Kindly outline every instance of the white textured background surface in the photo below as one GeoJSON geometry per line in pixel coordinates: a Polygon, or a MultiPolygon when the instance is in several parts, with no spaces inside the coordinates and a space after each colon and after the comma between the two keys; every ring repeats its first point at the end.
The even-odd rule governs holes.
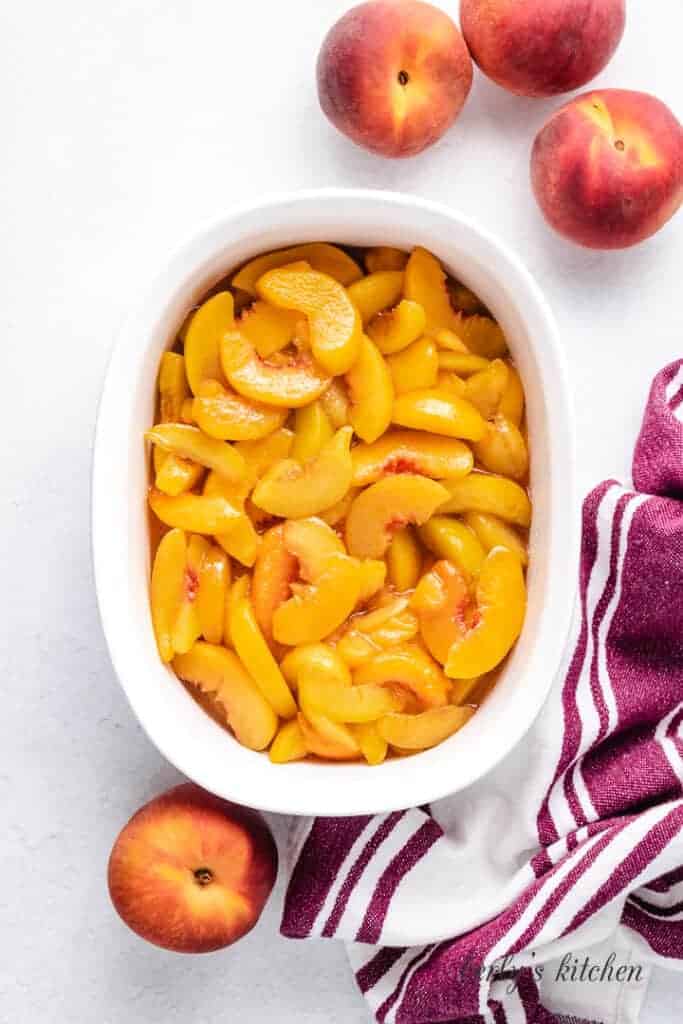
{"type": "MultiPolygon", "coordinates": [[[[99,628],[91,578],[88,525],[90,449],[97,399],[114,330],[131,299],[175,244],[229,203],[275,189],[336,184],[399,189],[448,202],[497,232],[519,250],[554,305],[569,358],[576,405],[582,489],[609,475],[625,476],[650,377],[683,350],[681,303],[682,216],[644,247],[622,254],[595,255],[569,246],[546,231],[531,200],[527,180],[528,151],[535,131],[556,103],[516,100],[477,76],[472,97],[457,127],[435,149],[409,162],[389,163],[362,153],[334,133],[317,111],[313,65],[324,31],[348,5],[344,0],[219,2],[166,0],[95,2],[26,0],[0,8],[0,224],[2,491],[0,542],[3,583],[0,671],[4,694],[0,718],[0,1016],[2,1024],[199,1024],[210,1021],[361,1022],[367,1019],[339,946],[290,943],[277,937],[279,902],[274,899],[255,933],[230,951],[200,959],[174,957],[146,946],[125,930],[109,907],[103,875],[111,841],[132,810],[177,779],[136,726],[113,676],[99,628]]],[[[617,56],[598,82],[653,91],[683,115],[680,50],[683,16],[680,0],[630,1],[628,32],[617,56]]],[[[658,971],[646,1006],[646,1024],[678,1022],[683,983],[658,971]]]]}

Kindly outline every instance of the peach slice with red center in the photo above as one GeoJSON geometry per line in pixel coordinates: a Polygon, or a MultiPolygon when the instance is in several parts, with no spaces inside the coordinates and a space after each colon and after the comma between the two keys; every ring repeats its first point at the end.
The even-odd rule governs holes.
{"type": "Polygon", "coordinates": [[[318,398],[328,385],[330,378],[317,367],[307,353],[297,353],[288,357],[277,354],[272,361],[261,359],[252,343],[238,330],[226,332],[221,341],[220,350],[221,362],[224,374],[235,391],[247,398],[273,406],[289,408],[298,408],[306,405],[318,398]]]}
{"type": "Polygon", "coordinates": [[[378,685],[399,684],[409,690],[424,707],[440,707],[448,703],[451,685],[438,664],[417,644],[407,644],[393,649],[377,653],[354,670],[353,679],[355,685],[373,683],[378,685]]]}
{"type": "Polygon", "coordinates": [[[511,649],[521,633],[526,612],[526,590],[522,568],[518,556],[505,548],[493,548],[488,555],[481,570],[476,592],[476,617],[469,628],[456,630],[445,664],[446,673],[450,678],[471,679],[483,675],[498,666],[511,649]]]}
{"type": "Polygon", "coordinates": [[[173,661],[173,667],[179,678],[200,688],[202,692],[209,694],[225,708],[228,722],[239,742],[253,750],[262,750],[268,747],[276,732],[278,724],[277,716],[235,654],[226,648],[199,641],[185,654],[176,656],[173,661]]]}
{"type": "Polygon", "coordinates": [[[402,300],[393,309],[381,312],[369,322],[367,329],[368,335],[383,354],[392,354],[403,350],[422,336],[426,327],[426,318],[423,308],[417,303],[410,300],[402,300]]]}
{"type": "Polygon", "coordinates": [[[213,470],[229,481],[237,482],[244,477],[246,467],[242,455],[229,444],[207,436],[199,428],[181,423],[169,423],[158,425],[145,433],[146,439],[164,450],[213,470]]]}
{"type": "Polygon", "coordinates": [[[275,610],[289,598],[291,593],[291,584],[298,578],[298,563],[296,557],[287,550],[283,541],[284,523],[273,527],[263,535],[253,570],[251,590],[251,597],[257,622],[266,638],[270,641],[272,637],[272,623],[275,610]]]}
{"type": "Polygon", "coordinates": [[[364,325],[384,310],[394,306],[400,299],[403,287],[403,271],[379,271],[370,274],[360,279],[347,288],[348,295],[358,310],[364,325]]]}
{"type": "Polygon", "coordinates": [[[423,389],[402,394],[395,399],[392,416],[393,422],[404,427],[467,440],[478,441],[485,435],[485,422],[478,410],[468,401],[451,392],[444,392],[437,389],[423,389]]]}
{"type": "Polygon", "coordinates": [[[167,663],[173,659],[175,652],[173,641],[173,630],[182,599],[185,585],[187,561],[187,550],[185,534],[181,529],[173,529],[164,535],[158,546],[153,563],[151,582],[150,601],[153,627],[161,660],[167,663]]]}
{"type": "Polygon", "coordinates": [[[406,473],[387,477],[363,490],[352,503],[346,523],[346,545],[350,554],[360,558],[382,558],[389,544],[393,533],[409,523],[420,524],[427,521],[433,513],[448,497],[448,491],[440,484],[425,477],[406,473]]]}
{"type": "Polygon", "coordinates": [[[269,271],[300,261],[305,261],[315,270],[331,277],[345,287],[362,277],[362,271],[352,258],[340,248],[326,243],[308,243],[264,254],[251,260],[236,273],[231,282],[233,287],[238,288],[255,297],[258,293],[257,285],[260,278],[269,271]]]}
{"type": "Polygon", "coordinates": [[[377,724],[377,729],[381,737],[394,748],[409,752],[431,748],[439,744],[462,728],[474,714],[474,708],[448,705],[443,707],[431,708],[419,714],[392,713],[380,719],[377,724]]]}
{"type": "Polygon", "coordinates": [[[501,476],[477,472],[473,472],[462,479],[445,481],[444,485],[449,493],[449,498],[439,511],[443,514],[457,514],[471,511],[494,515],[506,522],[526,528],[530,526],[532,509],[528,494],[520,484],[501,476]]]}
{"type": "Polygon", "coordinates": [[[358,357],[346,377],[351,403],[349,414],[349,421],[355,432],[362,440],[369,443],[374,441],[385,432],[391,421],[394,392],[391,376],[387,364],[376,346],[363,334],[360,343],[358,357]]]}
{"type": "Polygon", "coordinates": [[[258,280],[258,291],[262,297],[277,307],[296,310],[308,318],[311,348],[315,359],[329,375],[338,375],[348,372],[358,355],[362,329],[359,313],[343,286],[330,276],[304,266],[295,265],[269,271],[258,280]]]}
{"type": "Polygon", "coordinates": [[[424,388],[430,388],[436,385],[439,369],[439,356],[435,342],[430,337],[423,337],[408,346],[402,351],[388,357],[387,361],[394,387],[394,391],[398,395],[424,388]]]}
{"type": "Polygon", "coordinates": [[[274,639],[278,642],[291,646],[315,643],[330,635],[347,619],[356,606],[360,591],[360,575],[357,561],[339,553],[330,557],[315,583],[301,586],[295,595],[275,609],[272,622],[274,639]]]}
{"type": "Polygon", "coordinates": [[[408,430],[393,430],[372,444],[359,444],[351,450],[353,469],[352,486],[365,486],[376,481],[386,475],[407,472],[423,475],[436,479],[458,478],[467,475],[473,467],[473,457],[470,448],[460,440],[408,430]]]}
{"type": "Polygon", "coordinates": [[[321,519],[313,517],[287,521],[283,524],[283,542],[288,551],[297,559],[300,577],[309,582],[313,582],[321,576],[331,556],[346,553],[343,543],[335,531],[321,519]]]}
{"type": "Polygon", "coordinates": [[[219,350],[221,340],[225,332],[234,328],[234,300],[231,292],[223,291],[210,297],[196,310],[189,323],[184,343],[185,365],[189,385],[194,395],[198,395],[202,384],[208,380],[224,382],[219,350]]]}
{"type": "Polygon", "coordinates": [[[267,405],[228,391],[218,381],[207,381],[200,386],[199,393],[194,399],[192,411],[193,419],[204,433],[220,440],[238,441],[260,439],[282,427],[287,417],[287,410],[267,405]]]}
{"type": "Polygon", "coordinates": [[[303,465],[293,459],[285,459],[272,466],[255,487],[252,498],[255,505],[272,515],[288,518],[300,518],[315,515],[330,508],[342,499],[350,487],[352,472],[350,445],[353,434],[351,427],[343,427],[323,447],[316,457],[303,465]]]}
{"type": "Polygon", "coordinates": [[[436,563],[430,571],[424,575],[413,595],[411,606],[418,616],[422,640],[433,657],[441,664],[445,663],[452,645],[459,635],[463,635],[466,629],[466,615],[470,613],[471,596],[467,581],[464,575],[454,564],[447,560],[443,560],[436,563]]]}

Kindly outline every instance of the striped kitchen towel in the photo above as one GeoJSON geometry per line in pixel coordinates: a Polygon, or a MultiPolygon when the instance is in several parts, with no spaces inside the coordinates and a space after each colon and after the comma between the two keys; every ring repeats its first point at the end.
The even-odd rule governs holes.
{"type": "Polygon", "coordinates": [[[578,599],[572,640],[548,702],[526,739],[492,774],[464,792],[426,808],[353,819],[300,819],[290,835],[289,879],[282,924],[284,936],[344,939],[357,983],[377,1021],[420,1024],[442,1021],[521,1022],[636,1021],[651,963],[683,970],[683,359],[664,369],[654,381],[633,463],[634,491],[607,480],[585,499],[578,599]]]}

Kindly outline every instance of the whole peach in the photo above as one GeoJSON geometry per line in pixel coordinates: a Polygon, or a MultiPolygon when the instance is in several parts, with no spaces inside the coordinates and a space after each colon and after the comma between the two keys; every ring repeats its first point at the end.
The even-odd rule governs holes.
{"type": "Polygon", "coordinates": [[[475,61],[486,75],[511,92],[532,97],[550,96],[567,92],[585,85],[603,69],[612,57],[622,37],[625,24],[625,0],[461,0],[460,20],[466,42],[475,61]]]}
{"type": "Polygon", "coordinates": [[[108,870],[109,893],[115,908],[126,924],[141,937],[165,949],[186,953],[202,953],[216,950],[238,940],[254,926],[273,887],[277,871],[277,855],[272,836],[259,816],[250,810],[226,802],[189,783],[175,787],[142,807],[121,831],[112,850],[108,870]]]}
{"type": "Polygon", "coordinates": [[[683,128],[669,108],[657,98],[645,93],[611,89],[586,93],[571,101],[552,116],[535,140],[530,163],[533,189],[546,220],[561,234],[586,247],[602,249],[625,248],[640,242],[657,232],[677,211],[683,200],[683,128]]]}
{"type": "Polygon", "coordinates": [[[324,113],[337,128],[360,146],[387,157],[405,157],[417,154],[438,140],[457,118],[470,91],[473,73],[471,59],[458,27],[446,14],[422,0],[370,0],[347,12],[332,28],[324,41],[317,63],[318,96],[324,113]]]}

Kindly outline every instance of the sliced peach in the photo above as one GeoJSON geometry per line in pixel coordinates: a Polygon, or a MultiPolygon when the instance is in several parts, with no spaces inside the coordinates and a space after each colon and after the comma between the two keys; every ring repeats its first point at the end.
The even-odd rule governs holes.
{"type": "Polygon", "coordinates": [[[443,560],[436,563],[430,571],[423,577],[415,591],[411,603],[418,616],[422,639],[430,652],[441,664],[445,663],[452,645],[459,636],[463,635],[466,629],[466,616],[470,610],[471,596],[467,581],[461,570],[448,560],[443,560]]]}
{"type": "Polygon", "coordinates": [[[499,324],[489,316],[476,315],[467,315],[458,313],[451,328],[473,354],[492,359],[504,356],[507,352],[507,344],[505,336],[499,324]]]}
{"type": "Polygon", "coordinates": [[[396,590],[405,591],[413,588],[419,579],[422,562],[422,554],[414,533],[410,526],[406,526],[395,533],[392,538],[386,555],[389,581],[396,590]]]}
{"type": "Polygon", "coordinates": [[[380,246],[369,249],[366,253],[364,261],[366,269],[369,274],[381,271],[393,270],[399,271],[404,269],[408,260],[408,254],[401,250],[393,247],[385,246],[380,246]]]}
{"type": "Polygon", "coordinates": [[[389,545],[393,532],[409,523],[423,524],[447,498],[448,492],[442,485],[422,476],[405,473],[384,478],[361,492],[354,501],[350,509],[346,524],[346,545],[350,554],[362,558],[382,558],[389,545]]]}
{"type": "Polygon", "coordinates": [[[481,413],[486,420],[492,418],[498,410],[503,396],[508,386],[509,372],[507,364],[499,358],[491,362],[483,369],[470,376],[465,385],[465,396],[481,413]]]}
{"type": "Polygon", "coordinates": [[[370,635],[374,644],[381,649],[389,649],[414,639],[417,635],[419,630],[417,617],[409,608],[394,615],[382,625],[372,631],[370,635]]]}
{"type": "Polygon", "coordinates": [[[157,467],[155,478],[155,485],[156,489],[171,497],[184,493],[193,489],[199,481],[204,471],[204,467],[194,462],[175,455],[170,455],[159,448],[154,448],[154,462],[157,467]]]}
{"type": "Polygon", "coordinates": [[[339,248],[325,243],[308,243],[261,255],[251,260],[236,273],[231,282],[234,287],[239,288],[253,296],[257,296],[257,282],[267,272],[300,261],[305,261],[315,270],[333,278],[345,287],[362,277],[362,271],[352,258],[339,248]]]}
{"type": "Polygon", "coordinates": [[[417,699],[423,706],[430,707],[442,706],[448,703],[451,685],[438,664],[417,644],[406,644],[390,650],[377,653],[354,671],[353,677],[354,685],[374,683],[380,685],[399,684],[412,692],[417,699]]]}
{"type": "Polygon", "coordinates": [[[373,342],[363,334],[360,343],[358,357],[346,376],[351,402],[349,414],[349,421],[355,432],[365,442],[373,442],[385,432],[391,421],[394,392],[391,376],[386,362],[373,342]]]}
{"type": "Polygon", "coordinates": [[[193,403],[193,418],[203,432],[214,438],[234,441],[261,439],[284,425],[287,415],[287,410],[260,403],[228,391],[215,381],[209,381],[202,385],[193,403]]]}
{"type": "Polygon", "coordinates": [[[473,465],[472,453],[468,446],[459,440],[440,436],[430,435],[420,431],[394,430],[372,444],[359,444],[351,450],[353,469],[352,482],[354,486],[365,486],[376,481],[386,475],[409,472],[437,479],[457,478],[469,474],[473,465]]]}
{"type": "Polygon", "coordinates": [[[324,510],[320,513],[320,518],[324,520],[330,526],[336,527],[343,522],[346,518],[351,505],[359,489],[352,487],[340,501],[328,509],[324,510]]]}
{"type": "Polygon", "coordinates": [[[304,715],[321,714],[333,721],[345,723],[373,722],[383,715],[402,710],[405,702],[398,692],[386,687],[371,683],[348,686],[320,675],[309,669],[303,669],[299,677],[298,686],[299,701],[304,715]]]}
{"type": "Polygon", "coordinates": [[[243,336],[252,343],[259,356],[264,360],[282,350],[294,340],[301,315],[295,312],[275,307],[261,300],[258,300],[241,313],[236,325],[243,336]]]}
{"type": "Polygon", "coordinates": [[[158,380],[159,398],[159,416],[162,423],[175,422],[180,418],[183,403],[188,396],[189,392],[185,368],[185,361],[182,355],[167,350],[161,357],[158,380]]]}
{"type": "Polygon", "coordinates": [[[430,388],[436,385],[439,368],[439,358],[435,342],[430,337],[423,337],[408,346],[402,351],[388,357],[387,362],[393,382],[395,393],[398,395],[424,388],[430,388]]]}
{"type": "Polygon", "coordinates": [[[371,638],[362,634],[355,630],[348,630],[339,640],[336,648],[339,655],[347,666],[352,669],[364,664],[368,658],[372,657],[379,650],[371,638]]]}
{"type": "Polygon", "coordinates": [[[325,570],[330,558],[334,555],[346,553],[343,543],[337,533],[321,519],[313,517],[287,521],[283,524],[283,541],[286,548],[298,561],[300,577],[309,582],[315,582],[325,570]]]}
{"type": "Polygon", "coordinates": [[[349,727],[341,723],[334,722],[324,716],[311,712],[308,717],[300,713],[297,720],[301,729],[307,749],[311,753],[322,758],[334,760],[348,760],[357,758],[360,754],[360,748],[349,727]]]}
{"type": "Polygon", "coordinates": [[[330,379],[313,361],[307,353],[300,353],[287,357],[277,354],[272,357],[273,362],[260,358],[251,342],[238,330],[225,332],[221,341],[220,352],[223,371],[233,389],[246,398],[273,406],[289,408],[299,408],[315,400],[325,389],[330,379]]]}
{"type": "Polygon", "coordinates": [[[391,354],[399,352],[421,337],[425,330],[426,324],[426,318],[423,308],[417,303],[410,300],[402,300],[392,309],[380,313],[369,322],[367,329],[368,335],[383,354],[391,354]]]}
{"type": "Polygon", "coordinates": [[[269,641],[272,637],[272,623],[275,610],[291,596],[291,584],[298,576],[298,564],[296,558],[285,548],[283,535],[284,527],[282,523],[265,532],[263,536],[254,566],[251,589],[251,598],[256,619],[263,633],[269,641]]]}
{"type": "MultiPolygon", "coordinates": [[[[259,538],[248,515],[244,514],[246,498],[251,488],[250,470],[248,466],[245,476],[238,484],[231,484],[224,478],[213,472],[208,475],[204,485],[203,494],[209,496],[222,496],[241,512],[240,518],[225,532],[215,536],[216,541],[225,552],[245,566],[253,566],[258,550],[259,538]]],[[[264,442],[248,442],[253,445],[264,442]]]]}
{"type": "Polygon", "coordinates": [[[365,722],[351,726],[351,730],[368,765],[376,765],[381,763],[385,760],[388,750],[388,744],[379,733],[375,722],[365,722]]]}
{"type": "Polygon", "coordinates": [[[360,591],[358,601],[359,604],[364,604],[384,586],[387,572],[387,568],[386,564],[383,560],[375,559],[364,559],[359,562],[360,585],[360,591]]]}
{"type": "Polygon", "coordinates": [[[152,569],[150,598],[153,627],[161,660],[167,663],[171,661],[175,653],[172,636],[174,626],[182,599],[186,569],[186,537],[181,529],[172,529],[164,535],[156,551],[152,569]]]}
{"type": "Polygon", "coordinates": [[[333,379],[329,386],[321,396],[319,401],[332,426],[336,430],[349,423],[349,400],[347,391],[341,379],[333,379]]]}
{"type": "Polygon", "coordinates": [[[343,686],[350,686],[352,681],[349,669],[336,650],[327,644],[316,643],[297,647],[287,653],[281,663],[281,669],[286,680],[293,689],[297,688],[300,675],[305,671],[313,677],[329,679],[343,686]]]}
{"type": "Polygon", "coordinates": [[[229,631],[231,642],[242,662],[263,695],[279,716],[283,718],[291,718],[296,714],[297,708],[283,675],[272,654],[257,622],[253,607],[248,594],[249,586],[249,576],[243,576],[233,585],[229,602],[229,631]]]}
{"type": "Polygon", "coordinates": [[[404,292],[405,298],[415,301],[423,307],[429,329],[451,328],[460,321],[452,307],[447,286],[447,277],[438,260],[424,248],[416,247],[411,254],[405,270],[404,292]]]}
{"type": "Polygon", "coordinates": [[[526,606],[526,591],[522,568],[518,557],[506,548],[494,548],[489,553],[482,568],[476,592],[477,611],[471,627],[458,634],[449,651],[445,665],[446,673],[450,678],[469,679],[485,674],[497,666],[509,652],[520,634],[524,622],[526,606]]]}
{"type": "Polygon", "coordinates": [[[287,518],[299,518],[314,515],[331,507],[342,499],[350,487],[352,472],[350,444],[353,433],[351,427],[343,427],[323,447],[316,457],[303,465],[292,459],[282,460],[271,467],[254,489],[252,499],[255,505],[269,513],[287,518]]]}
{"type": "Polygon", "coordinates": [[[468,314],[487,312],[478,296],[468,288],[460,282],[451,279],[449,282],[449,292],[452,306],[458,311],[468,314]]]}
{"type": "Polygon", "coordinates": [[[432,708],[415,715],[395,713],[383,717],[376,725],[381,736],[394,747],[409,751],[428,749],[437,745],[461,729],[474,714],[474,708],[448,705],[443,707],[432,708]]]}
{"type": "Polygon", "coordinates": [[[444,351],[453,352],[462,355],[469,354],[467,347],[461,339],[451,330],[443,328],[439,329],[432,328],[428,333],[434,338],[440,351],[444,351]]]}
{"type": "Polygon", "coordinates": [[[469,578],[475,578],[479,575],[486,553],[474,531],[453,516],[435,515],[419,529],[420,539],[430,551],[440,559],[447,559],[453,563],[469,578]]]}
{"type": "Polygon", "coordinates": [[[528,565],[528,553],[525,543],[515,529],[493,515],[477,512],[468,512],[464,514],[465,523],[474,531],[486,552],[495,547],[504,547],[516,554],[523,566],[528,565]]]}
{"type": "Polygon", "coordinates": [[[409,599],[404,595],[394,596],[392,591],[385,595],[380,595],[380,602],[378,606],[353,619],[352,624],[354,629],[367,634],[374,633],[379,629],[383,627],[391,620],[402,613],[409,606],[409,599]]]}
{"type": "Polygon", "coordinates": [[[210,694],[225,708],[229,724],[239,742],[252,750],[262,750],[268,747],[277,730],[278,720],[272,708],[262,695],[234,652],[199,640],[188,653],[176,656],[172,665],[179,678],[197,686],[205,693],[210,694]]]}
{"type": "Polygon", "coordinates": [[[144,435],[147,439],[164,450],[190,460],[214,471],[228,480],[236,482],[245,477],[245,458],[229,444],[206,435],[198,428],[180,423],[156,425],[144,435]]]}
{"type": "Polygon", "coordinates": [[[216,545],[207,545],[202,557],[199,572],[199,580],[196,601],[197,613],[202,636],[210,643],[220,644],[223,640],[226,604],[231,578],[230,562],[225,553],[216,545]]]}
{"type": "Polygon", "coordinates": [[[508,383],[499,405],[498,411],[517,426],[521,424],[524,412],[525,399],[521,379],[517,370],[513,365],[507,362],[508,374],[508,383]]]}
{"type": "Polygon", "coordinates": [[[303,759],[309,752],[301,728],[297,719],[293,719],[282,723],[269,749],[269,759],[276,764],[282,764],[303,759]]]}
{"type": "Polygon", "coordinates": [[[258,280],[258,290],[262,297],[277,307],[296,310],[308,317],[312,352],[315,359],[327,373],[334,375],[346,373],[357,357],[361,334],[361,319],[353,303],[343,286],[326,274],[310,269],[292,269],[287,267],[270,271],[258,280]]]}
{"type": "Polygon", "coordinates": [[[378,271],[362,278],[348,287],[347,293],[358,310],[364,325],[381,312],[396,305],[401,295],[403,284],[403,273],[399,271],[378,271]]]}
{"type": "Polygon", "coordinates": [[[507,522],[526,528],[531,524],[531,503],[526,491],[517,483],[504,477],[477,472],[473,472],[466,477],[456,480],[445,481],[445,486],[450,496],[440,510],[442,514],[457,514],[471,511],[494,515],[507,522]]]}
{"type": "Polygon", "coordinates": [[[260,439],[236,442],[235,448],[245,460],[246,468],[245,479],[253,486],[262,474],[266,472],[275,462],[288,457],[292,448],[294,437],[292,431],[286,428],[281,428],[260,439]]]}
{"type": "Polygon", "coordinates": [[[516,480],[524,480],[528,474],[529,464],[529,455],[525,439],[517,426],[499,413],[487,425],[486,432],[483,438],[472,447],[476,458],[483,468],[493,473],[504,475],[516,480]]]}
{"type": "Polygon", "coordinates": [[[315,583],[301,587],[300,591],[276,608],[273,617],[273,634],[276,641],[291,646],[315,643],[330,635],[346,620],[356,606],[360,590],[360,578],[358,562],[344,555],[335,555],[330,557],[324,570],[315,583]]]}
{"type": "Polygon", "coordinates": [[[455,373],[450,371],[440,370],[437,379],[437,389],[443,391],[450,392],[460,397],[465,397],[465,392],[466,388],[465,381],[455,373]]]}
{"type": "Polygon", "coordinates": [[[422,430],[447,436],[476,441],[483,437],[485,430],[485,422],[478,411],[472,404],[452,393],[439,391],[438,389],[425,389],[408,392],[395,398],[392,417],[394,423],[417,430],[422,430]]]}
{"type": "Polygon", "coordinates": [[[220,361],[219,346],[223,334],[234,327],[234,302],[232,294],[226,290],[212,296],[197,309],[188,326],[184,347],[187,378],[191,389],[195,396],[199,394],[200,386],[207,380],[225,382],[220,361]]]}
{"type": "Polygon", "coordinates": [[[291,457],[300,462],[304,462],[316,456],[324,445],[333,436],[333,429],[321,399],[296,410],[295,421],[294,439],[291,450],[291,457]]]}
{"type": "Polygon", "coordinates": [[[191,425],[194,423],[193,410],[193,398],[191,397],[186,398],[182,405],[180,417],[180,421],[191,425]]]}
{"type": "Polygon", "coordinates": [[[212,497],[187,493],[172,498],[152,488],[149,492],[149,504],[156,517],[169,527],[176,527],[194,533],[213,535],[228,531],[240,517],[238,509],[223,497],[212,497]]]}
{"type": "Polygon", "coordinates": [[[440,351],[438,357],[439,369],[452,372],[462,377],[467,377],[487,369],[489,365],[489,360],[477,355],[468,352],[450,351],[440,351]]]}

